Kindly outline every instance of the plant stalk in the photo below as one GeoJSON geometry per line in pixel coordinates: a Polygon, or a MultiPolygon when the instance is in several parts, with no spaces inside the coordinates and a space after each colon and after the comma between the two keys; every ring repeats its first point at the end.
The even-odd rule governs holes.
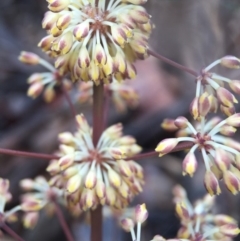
{"type": "Polygon", "coordinates": [[[63,215],[62,211],[59,205],[56,201],[53,201],[55,208],[56,214],[58,218],[62,228],[65,234],[68,241],[74,241],[74,239],[70,230],[63,215]]]}
{"type": "Polygon", "coordinates": [[[59,157],[55,155],[46,154],[31,152],[20,151],[16,150],[0,148],[0,154],[5,154],[7,155],[18,156],[31,158],[35,158],[48,160],[55,159],[59,159],[59,157]]]}
{"type": "Polygon", "coordinates": [[[26,241],[20,237],[17,233],[14,233],[16,232],[12,230],[9,226],[4,223],[2,223],[1,226],[3,230],[7,233],[13,238],[15,239],[13,240],[20,241],[26,241]]]}
{"type": "MultiPolygon", "coordinates": [[[[94,85],[93,90],[93,142],[95,146],[96,146],[101,135],[104,130],[105,126],[104,119],[104,88],[103,84],[98,85],[98,86],[94,85]]],[[[102,207],[100,204],[96,209],[91,211],[91,216],[90,220],[91,224],[91,241],[102,241],[102,223],[103,219],[102,214],[102,207]]]]}
{"type": "Polygon", "coordinates": [[[198,73],[196,71],[189,68],[180,64],[165,57],[151,50],[148,50],[148,54],[153,56],[157,58],[158,59],[162,60],[162,61],[167,63],[173,66],[190,74],[194,76],[194,77],[198,77],[198,73]]]}

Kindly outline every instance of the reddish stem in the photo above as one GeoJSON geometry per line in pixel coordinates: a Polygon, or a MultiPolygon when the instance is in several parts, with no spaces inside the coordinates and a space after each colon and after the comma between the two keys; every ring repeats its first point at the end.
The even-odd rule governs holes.
{"type": "Polygon", "coordinates": [[[67,91],[64,87],[63,85],[62,87],[62,91],[65,98],[68,103],[72,114],[74,119],[75,119],[75,117],[77,114],[77,112],[73,104],[69,95],[67,91]]]}
{"type": "MultiPolygon", "coordinates": [[[[126,158],[125,160],[136,160],[134,161],[147,158],[151,157],[155,157],[159,155],[159,153],[155,151],[150,151],[152,152],[143,153],[136,155],[135,156],[126,158]]],[[[173,149],[173,150],[166,154],[169,154],[175,152],[180,151],[191,148],[193,145],[193,143],[191,142],[183,142],[179,144],[173,149]]]]}
{"type": "Polygon", "coordinates": [[[149,55],[151,55],[163,61],[164,62],[165,62],[179,69],[189,73],[190,74],[196,77],[198,77],[198,73],[196,71],[189,68],[180,64],[165,57],[151,50],[148,50],[149,55]]]}
{"type": "Polygon", "coordinates": [[[7,233],[13,238],[18,241],[24,241],[24,239],[23,239],[16,233],[7,225],[4,223],[2,223],[1,226],[3,230],[7,233]]]}
{"type": "Polygon", "coordinates": [[[56,214],[58,218],[62,228],[66,236],[68,241],[74,241],[74,239],[68,226],[64,217],[61,209],[59,205],[56,201],[53,201],[55,208],[56,214]]]}
{"type": "MultiPolygon", "coordinates": [[[[94,85],[93,90],[93,142],[95,146],[96,146],[101,135],[104,129],[104,87],[101,83],[99,86],[94,85]]],[[[102,207],[99,205],[96,209],[91,211],[91,220],[90,218],[91,226],[91,241],[102,241],[102,207]]]]}
{"type": "Polygon", "coordinates": [[[4,154],[8,155],[17,156],[33,158],[46,159],[46,160],[59,159],[59,157],[55,155],[46,154],[30,152],[20,151],[15,150],[7,149],[0,148],[0,154],[4,154]]]}

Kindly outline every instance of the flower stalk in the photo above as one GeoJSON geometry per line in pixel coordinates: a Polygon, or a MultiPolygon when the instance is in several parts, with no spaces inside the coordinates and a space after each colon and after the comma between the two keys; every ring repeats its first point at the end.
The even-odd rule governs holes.
{"type": "MultiPolygon", "coordinates": [[[[103,84],[99,84],[101,85],[94,85],[93,90],[93,142],[94,146],[97,146],[98,141],[104,129],[104,127],[106,123],[104,123],[104,88],[103,84]]],[[[102,241],[102,207],[100,204],[95,210],[91,211],[91,241],[102,241]]]]}
{"type": "Polygon", "coordinates": [[[7,225],[3,222],[1,225],[2,229],[7,233],[13,238],[17,241],[26,241],[23,239],[16,233],[7,225]]]}

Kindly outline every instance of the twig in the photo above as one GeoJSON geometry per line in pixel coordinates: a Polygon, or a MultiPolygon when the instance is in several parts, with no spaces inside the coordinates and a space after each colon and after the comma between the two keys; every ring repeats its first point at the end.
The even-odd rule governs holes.
{"type": "Polygon", "coordinates": [[[15,234],[15,230],[14,232],[9,226],[4,223],[2,223],[1,226],[3,230],[7,233],[13,238],[18,241],[24,241],[24,239],[22,239],[16,232],[15,234]]]}
{"type": "Polygon", "coordinates": [[[74,239],[68,226],[62,212],[60,207],[58,203],[55,201],[53,201],[55,208],[56,214],[58,218],[62,228],[66,236],[68,241],[74,241],[74,239]]]}
{"type": "Polygon", "coordinates": [[[196,71],[189,68],[180,64],[165,57],[151,50],[148,50],[149,55],[151,55],[163,61],[164,62],[165,62],[179,69],[189,73],[190,74],[196,77],[198,76],[198,73],[196,71]]]}
{"type": "Polygon", "coordinates": [[[0,154],[4,154],[8,155],[17,156],[33,158],[45,159],[46,160],[59,159],[59,157],[55,155],[46,154],[31,152],[20,151],[16,150],[6,149],[0,148],[0,154]]]}

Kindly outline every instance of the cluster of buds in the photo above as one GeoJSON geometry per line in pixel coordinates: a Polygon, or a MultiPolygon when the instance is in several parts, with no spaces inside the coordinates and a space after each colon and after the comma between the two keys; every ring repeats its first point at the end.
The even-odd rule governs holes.
{"type": "Polygon", "coordinates": [[[142,223],[144,223],[148,217],[148,212],[145,204],[141,204],[143,205],[137,205],[135,208],[134,214],[134,218],[123,218],[120,223],[122,228],[126,231],[129,232],[131,232],[131,235],[132,241],[140,241],[141,239],[141,227],[142,223]],[[137,225],[137,236],[134,230],[134,227],[136,223],[137,225]]]}
{"type": "Polygon", "coordinates": [[[202,73],[197,77],[196,83],[197,81],[196,90],[196,96],[192,102],[191,106],[191,110],[194,120],[201,116],[205,116],[209,111],[216,112],[220,102],[220,110],[225,114],[229,116],[235,113],[234,103],[238,103],[238,102],[234,95],[228,90],[224,87],[224,83],[227,83],[233,92],[240,94],[240,80],[232,80],[228,78],[219,75],[215,73],[209,72],[212,68],[219,64],[225,67],[233,69],[240,69],[240,60],[233,56],[226,56],[222,58],[215,61],[200,72],[202,73]]]}
{"type": "Polygon", "coordinates": [[[0,227],[2,222],[13,222],[17,221],[17,219],[16,212],[22,209],[21,208],[19,205],[11,209],[12,210],[5,211],[5,207],[8,202],[11,201],[12,197],[12,196],[9,191],[9,181],[6,179],[0,178],[0,227]]]}
{"type": "Polygon", "coordinates": [[[231,241],[234,237],[238,235],[240,231],[237,224],[237,221],[231,217],[227,215],[221,214],[213,214],[211,209],[215,206],[215,198],[207,195],[202,199],[196,201],[193,206],[188,199],[186,192],[183,187],[177,185],[173,190],[174,196],[174,200],[176,207],[176,212],[181,221],[181,226],[176,237],[182,240],[201,240],[227,240],[231,241]]]}
{"type": "Polygon", "coordinates": [[[56,187],[50,186],[46,179],[41,176],[37,176],[34,180],[30,179],[23,179],[20,183],[21,188],[25,191],[30,191],[22,196],[21,209],[26,212],[23,218],[23,223],[26,228],[34,228],[38,220],[39,215],[39,211],[44,208],[48,214],[54,213],[54,202],[60,203],[66,205],[64,198],[64,191],[56,187]]]}
{"type": "Polygon", "coordinates": [[[49,63],[45,60],[41,58],[36,54],[30,52],[26,52],[22,51],[19,57],[20,61],[26,64],[33,65],[41,65],[51,72],[37,73],[35,73],[31,75],[28,79],[28,84],[30,85],[28,89],[27,95],[33,98],[34,98],[38,97],[43,91],[43,96],[45,101],[47,102],[51,102],[54,98],[56,94],[55,91],[54,87],[57,86],[63,85],[64,88],[68,89],[72,86],[70,80],[66,79],[62,74],[49,63]]]}
{"type": "Polygon", "coordinates": [[[69,71],[73,80],[93,81],[97,84],[107,81],[113,77],[119,80],[135,77],[136,73],[133,63],[136,59],[144,59],[147,55],[147,43],[152,27],[149,16],[144,8],[138,5],[146,2],[146,0],[111,0],[107,2],[106,0],[49,0],[48,10],[51,10],[46,13],[42,23],[43,28],[47,30],[49,34],[40,41],[39,46],[52,57],[57,57],[55,67],[63,74],[69,71]]]}
{"type": "MultiPolygon", "coordinates": [[[[111,83],[107,84],[104,86],[105,90],[111,97],[118,112],[125,112],[129,106],[130,109],[131,108],[135,108],[138,104],[138,99],[139,101],[138,95],[135,90],[124,82],[121,83],[114,79],[111,83]]],[[[92,102],[93,90],[93,83],[91,82],[80,82],[79,85],[79,90],[78,99],[80,103],[91,102],[92,102]]]]}
{"type": "Polygon", "coordinates": [[[204,117],[201,122],[195,129],[193,126],[185,117],[179,117],[175,120],[169,119],[163,122],[163,127],[170,130],[179,129],[178,137],[165,139],[158,144],[156,151],[160,153],[160,156],[164,155],[170,152],[181,142],[188,142],[190,149],[184,159],[182,164],[183,174],[193,176],[197,168],[198,163],[194,153],[198,148],[202,155],[206,170],[204,181],[205,186],[207,190],[211,195],[218,194],[221,192],[218,180],[222,179],[229,190],[234,194],[238,193],[240,189],[240,143],[230,138],[236,131],[236,127],[240,127],[240,113],[237,113],[223,120],[217,117],[213,118],[206,123],[204,117]]]}
{"type": "Polygon", "coordinates": [[[79,115],[75,117],[78,124],[78,131],[74,134],[67,132],[59,134],[59,139],[61,143],[58,155],[61,157],[58,161],[54,161],[48,166],[47,171],[56,176],[55,181],[59,178],[63,177],[65,181],[66,194],[69,206],[78,204],[82,210],[94,209],[98,204],[107,205],[120,209],[125,208],[135,195],[142,191],[143,179],[143,171],[140,165],[132,160],[125,161],[124,158],[133,156],[140,152],[141,148],[137,145],[135,139],[130,136],[123,136],[122,131],[122,124],[117,124],[109,127],[103,132],[96,146],[94,146],[92,139],[92,131],[83,115],[79,115]]]}

